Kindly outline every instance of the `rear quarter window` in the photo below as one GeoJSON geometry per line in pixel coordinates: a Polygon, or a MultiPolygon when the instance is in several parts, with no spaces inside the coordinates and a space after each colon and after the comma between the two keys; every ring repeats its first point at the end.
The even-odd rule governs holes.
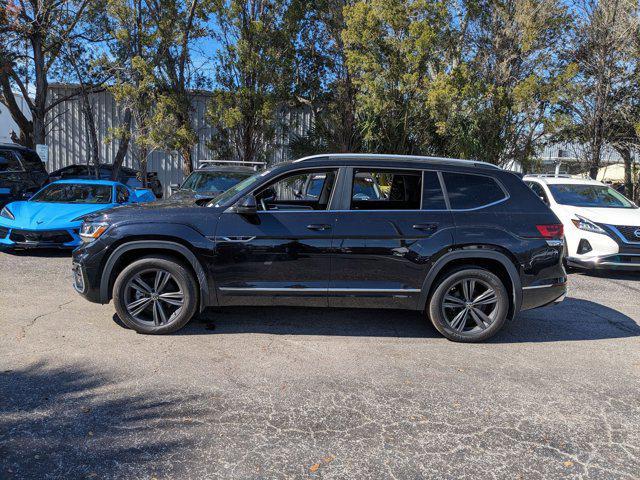
{"type": "Polygon", "coordinates": [[[483,175],[444,172],[443,175],[450,203],[452,209],[459,210],[480,208],[497,202],[505,199],[507,195],[497,181],[491,177],[483,175]]]}

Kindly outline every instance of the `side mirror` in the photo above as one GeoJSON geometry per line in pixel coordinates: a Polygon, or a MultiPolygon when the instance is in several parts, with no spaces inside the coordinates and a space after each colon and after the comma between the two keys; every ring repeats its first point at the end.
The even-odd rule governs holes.
{"type": "Polygon", "coordinates": [[[257,203],[256,199],[254,195],[248,195],[241,198],[236,204],[234,209],[236,213],[246,215],[251,215],[257,213],[257,203]]]}

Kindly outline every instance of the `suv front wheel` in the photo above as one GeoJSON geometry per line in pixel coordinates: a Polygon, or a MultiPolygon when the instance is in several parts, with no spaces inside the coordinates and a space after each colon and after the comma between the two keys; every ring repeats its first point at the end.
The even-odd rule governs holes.
{"type": "Polygon", "coordinates": [[[145,257],[132,263],[122,270],[114,283],[113,295],[116,312],[123,323],[139,333],[150,334],[162,334],[174,332],[184,326],[196,313],[198,302],[197,284],[192,274],[185,266],[171,258],[161,257],[145,257]]]}
{"type": "Polygon", "coordinates": [[[428,314],[435,328],[447,338],[453,341],[462,342],[478,342],[488,339],[500,330],[506,320],[509,307],[509,299],[507,290],[499,277],[491,272],[480,268],[462,268],[450,272],[440,279],[440,283],[431,297],[428,307],[428,314]]]}

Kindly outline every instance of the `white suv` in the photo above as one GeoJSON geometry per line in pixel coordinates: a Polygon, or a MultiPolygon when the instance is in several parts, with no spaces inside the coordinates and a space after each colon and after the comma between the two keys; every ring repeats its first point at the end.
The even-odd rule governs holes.
{"type": "Polygon", "coordinates": [[[612,188],[598,181],[573,178],[564,176],[526,175],[523,180],[553,211],[564,225],[566,244],[566,261],[569,266],[591,269],[595,268],[640,270],[640,210],[634,203],[612,188]]]}

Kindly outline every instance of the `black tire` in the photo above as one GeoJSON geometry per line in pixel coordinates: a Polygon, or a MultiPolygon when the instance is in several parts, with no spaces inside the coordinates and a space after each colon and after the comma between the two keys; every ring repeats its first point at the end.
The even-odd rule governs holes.
{"type": "Polygon", "coordinates": [[[509,295],[505,286],[498,276],[487,270],[477,267],[464,267],[448,272],[439,279],[439,283],[430,298],[428,305],[427,312],[435,328],[443,335],[450,340],[458,342],[478,342],[483,341],[491,337],[501,329],[507,318],[509,307],[509,295]],[[467,295],[469,288],[471,292],[467,295]]]}
{"type": "Polygon", "coordinates": [[[154,256],[140,259],[125,267],[118,276],[113,287],[113,297],[117,315],[125,325],[139,333],[148,334],[167,334],[178,330],[188,323],[197,312],[198,302],[198,284],[189,269],[173,258],[154,256]]]}

